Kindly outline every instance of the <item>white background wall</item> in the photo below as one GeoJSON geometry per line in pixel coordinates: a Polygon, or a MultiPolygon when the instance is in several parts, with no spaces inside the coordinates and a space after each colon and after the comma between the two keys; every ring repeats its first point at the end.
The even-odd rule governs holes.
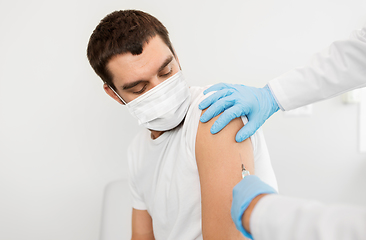
{"type": "MultiPolygon", "coordinates": [[[[362,0],[320,0],[298,1],[283,0],[231,1],[199,1],[99,0],[29,1],[0,1],[0,227],[0,239],[15,240],[26,239],[49,240],[63,240],[98,239],[103,188],[110,181],[126,177],[126,147],[138,128],[137,124],[124,108],[108,97],[102,90],[102,84],[87,62],[86,49],[88,38],[102,17],[114,10],[134,8],[147,11],[161,20],[169,30],[185,74],[190,85],[205,85],[220,82],[241,83],[261,87],[269,80],[295,67],[305,64],[313,53],[322,49],[334,40],[347,38],[350,32],[366,23],[366,2],[362,0]]],[[[264,129],[281,192],[286,195],[316,199],[329,203],[346,203],[366,205],[366,154],[358,153],[358,105],[343,105],[339,97],[314,105],[312,116],[294,118],[286,117],[280,112],[267,122],[264,129]]]]}

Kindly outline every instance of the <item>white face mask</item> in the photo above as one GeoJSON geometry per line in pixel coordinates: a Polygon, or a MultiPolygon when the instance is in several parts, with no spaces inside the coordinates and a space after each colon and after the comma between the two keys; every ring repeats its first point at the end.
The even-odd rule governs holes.
{"type": "MultiPolygon", "coordinates": [[[[189,107],[191,94],[190,93],[189,88],[184,79],[183,73],[180,70],[179,72],[142,95],[126,104],[131,114],[138,119],[139,126],[140,124],[151,130],[162,131],[173,129],[181,123],[185,116],[189,107]]],[[[121,101],[125,102],[119,95],[115,92],[121,101]]]]}

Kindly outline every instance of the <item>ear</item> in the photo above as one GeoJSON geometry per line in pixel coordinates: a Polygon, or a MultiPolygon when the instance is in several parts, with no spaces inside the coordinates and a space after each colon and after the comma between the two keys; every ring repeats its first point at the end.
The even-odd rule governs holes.
{"type": "Polygon", "coordinates": [[[123,105],[124,105],[124,104],[114,92],[105,82],[103,86],[105,92],[111,97],[119,103],[123,105]]]}

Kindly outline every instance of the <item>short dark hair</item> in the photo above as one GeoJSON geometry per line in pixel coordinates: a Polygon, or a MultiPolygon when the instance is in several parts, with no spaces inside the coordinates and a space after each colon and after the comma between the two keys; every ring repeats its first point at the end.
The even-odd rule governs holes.
{"type": "Polygon", "coordinates": [[[106,66],[108,62],[113,56],[125,53],[131,53],[134,55],[138,55],[142,53],[144,44],[157,35],[160,36],[164,43],[168,46],[174,56],[174,51],[168,35],[168,32],[164,25],[157,19],[148,13],[136,10],[120,10],[111,13],[101,20],[90,37],[87,49],[87,56],[90,64],[96,73],[105,83],[109,85],[115,90],[116,89],[112,81],[112,77],[106,66]]]}

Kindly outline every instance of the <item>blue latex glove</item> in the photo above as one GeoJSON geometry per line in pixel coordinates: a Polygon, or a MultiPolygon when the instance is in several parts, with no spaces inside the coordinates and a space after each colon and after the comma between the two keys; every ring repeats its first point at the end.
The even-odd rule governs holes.
{"type": "Polygon", "coordinates": [[[256,175],[250,175],[245,177],[234,187],[233,192],[233,198],[231,210],[231,215],[237,229],[246,237],[252,239],[252,235],[247,232],[244,228],[242,224],[242,217],[244,212],[255,197],[261,194],[265,194],[278,193],[273,188],[260,180],[256,175]]]}
{"type": "Polygon", "coordinates": [[[199,108],[202,110],[209,107],[200,119],[201,122],[205,122],[225,111],[216,121],[212,126],[210,130],[212,134],[218,133],[220,131],[233,119],[243,116],[247,116],[249,122],[236,134],[236,141],[241,142],[254,134],[270,116],[279,110],[279,107],[270,90],[267,85],[263,88],[256,88],[243,85],[237,85],[221,83],[214,85],[204,91],[204,95],[212,91],[217,91],[217,92],[208,97],[199,104],[199,108]]]}

